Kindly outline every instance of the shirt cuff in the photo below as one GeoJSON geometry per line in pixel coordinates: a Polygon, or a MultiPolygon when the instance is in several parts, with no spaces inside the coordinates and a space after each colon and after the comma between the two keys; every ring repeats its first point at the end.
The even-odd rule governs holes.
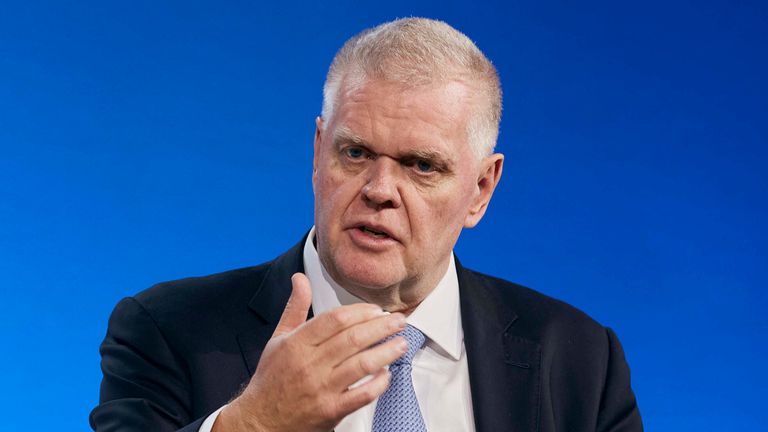
{"type": "Polygon", "coordinates": [[[213,426],[218,416],[222,409],[228,405],[225,405],[218,409],[208,416],[202,424],[198,431],[199,432],[211,432],[213,426]]]}

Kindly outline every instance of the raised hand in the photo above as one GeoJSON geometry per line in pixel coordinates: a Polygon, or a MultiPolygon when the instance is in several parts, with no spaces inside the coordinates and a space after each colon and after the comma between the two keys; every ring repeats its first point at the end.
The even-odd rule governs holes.
{"type": "Polygon", "coordinates": [[[358,304],[339,307],[306,321],[312,295],[309,281],[303,273],[295,273],[292,278],[292,293],[274,333],[264,350],[256,371],[246,389],[221,412],[213,428],[213,432],[258,431],[269,432],[276,431],[330,431],[347,415],[375,400],[388,386],[389,374],[384,368],[402,355],[408,349],[403,337],[396,337],[382,344],[374,345],[379,341],[405,328],[405,317],[398,313],[388,314],[374,304],[358,304]],[[351,386],[366,376],[373,376],[370,380],[353,388],[351,386]]]}

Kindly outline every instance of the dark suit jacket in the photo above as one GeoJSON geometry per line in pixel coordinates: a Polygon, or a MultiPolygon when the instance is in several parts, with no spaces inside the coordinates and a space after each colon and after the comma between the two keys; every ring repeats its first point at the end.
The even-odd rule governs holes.
{"type": "MultiPolygon", "coordinates": [[[[264,346],[272,334],[291,291],[290,275],[303,270],[302,242],[270,263],[208,276],[163,283],[120,302],[113,311],[101,350],[103,378],[99,405],[91,412],[90,423],[96,431],[197,431],[206,416],[236,396],[254,372],[264,346]]],[[[457,262],[461,308],[476,428],[478,432],[519,431],[642,431],[642,426],[622,349],[614,333],[573,307],[521,286],[466,269],[457,262]]]]}

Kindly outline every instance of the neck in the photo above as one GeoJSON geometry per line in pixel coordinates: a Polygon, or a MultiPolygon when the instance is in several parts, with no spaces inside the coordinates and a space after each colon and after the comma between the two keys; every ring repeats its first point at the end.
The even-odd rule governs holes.
{"type": "MultiPolygon", "coordinates": [[[[391,312],[397,312],[409,315],[415,310],[428,295],[432,293],[444,276],[449,266],[449,259],[444,264],[439,266],[438,271],[420,278],[402,281],[395,285],[384,287],[369,287],[356,284],[351,281],[339,285],[351,294],[369,303],[376,304],[386,311],[391,312]]],[[[338,281],[335,275],[331,276],[338,281]]]]}

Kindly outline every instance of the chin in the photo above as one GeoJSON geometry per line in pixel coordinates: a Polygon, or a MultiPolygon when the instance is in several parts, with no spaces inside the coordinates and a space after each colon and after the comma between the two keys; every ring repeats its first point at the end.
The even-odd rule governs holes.
{"type": "Polygon", "coordinates": [[[337,282],[347,289],[357,287],[372,290],[378,290],[387,288],[397,284],[404,279],[398,270],[381,262],[381,260],[359,260],[351,259],[349,260],[339,260],[336,264],[336,273],[338,278],[337,282]]]}

